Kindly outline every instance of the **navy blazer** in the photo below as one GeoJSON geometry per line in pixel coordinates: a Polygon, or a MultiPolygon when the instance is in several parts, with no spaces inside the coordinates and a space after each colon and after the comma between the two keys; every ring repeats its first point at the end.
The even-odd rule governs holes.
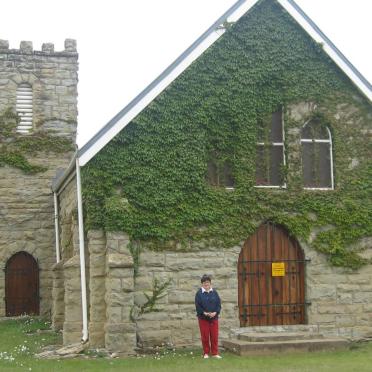
{"type": "Polygon", "coordinates": [[[203,293],[201,287],[197,292],[195,296],[195,303],[196,311],[198,318],[207,320],[211,320],[218,319],[219,314],[221,310],[221,301],[219,296],[216,290],[214,289],[211,291],[203,293]],[[208,317],[204,315],[204,312],[216,312],[216,316],[213,318],[208,317]]]}

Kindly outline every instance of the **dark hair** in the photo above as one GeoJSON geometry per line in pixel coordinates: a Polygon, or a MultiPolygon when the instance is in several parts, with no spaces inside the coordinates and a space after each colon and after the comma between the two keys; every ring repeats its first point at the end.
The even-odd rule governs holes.
{"type": "Polygon", "coordinates": [[[201,283],[203,283],[207,281],[211,282],[211,277],[208,275],[204,274],[201,278],[201,283]]]}

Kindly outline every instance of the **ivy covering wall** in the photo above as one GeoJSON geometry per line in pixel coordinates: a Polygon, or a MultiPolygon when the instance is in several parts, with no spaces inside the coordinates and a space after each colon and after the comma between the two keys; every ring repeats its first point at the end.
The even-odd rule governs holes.
{"type": "Polygon", "coordinates": [[[4,166],[8,166],[20,169],[27,174],[33,174],[46,171],[48,169],[44,166],[36,165],[29,161],[30,156],[33,156],[38,153],[43,152],[63,153],[74,150],[74,147],[69,139],[54,136],[50,133],[44,131],[38,131],[25,135],[16,133],[16,128],[20,119],[10,107],[3,112],[0,113],[0,167],[4,166]]]}
{"type": "Polygon", "coordinates": [[[369,103],[359,94],[347,78],[324,53],[321,45],[316,44],[275,1],[263,0],[233,26],[229,24],[225,34],[163,92],[82,169],[87,228],[125,231],[134,239],[146,242],[156,249],[170,248],[188,249],[205,243],[228,247],[247,239],[263,221],[270,220],[285,226],[289,232],[315,249],[326,254],[333,265],[357,268],[365,262],[351,246],[363,237],[372,236],[371,169],[368,158],[371,152],[365,134],[371,130],[372,109],[369,103]],[[332,130],[336,190],[330,191],[303,190],[300,150],[300,132],[306,118],[297,119],[291,114],[292,106],[305,102],[314,107],[307,117],[315,116],[332,130]],[[255,171],[257,132],[257,122],[282,106],[285,113],[286,163],[283,173],[287,189],[269,189],[255,188],[255,171]],[[227,161],[231,164],[236,190],[230,191],[206,183],[207,163],[211,156],[222,164],[227,161]]]}

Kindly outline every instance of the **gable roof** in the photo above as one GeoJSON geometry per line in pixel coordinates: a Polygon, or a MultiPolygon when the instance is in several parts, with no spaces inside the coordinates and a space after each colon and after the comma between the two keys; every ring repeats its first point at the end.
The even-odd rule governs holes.
{"type": "MultiPolygon", "coordinates": [[[[223,25],[226,22],[237,21],[248,11],[249,11],[258,0],[239,0],[226,12],[209,27],[202,35],[148,86],[90,139],[78,152],[79,163],[82,167],[92,158],[108,143],[172,82],[195,60],[225,32],[223,25]]],[[[372,86],[339,50],[293,0],[277,0],[278,2],[316,42],[322,43],[323,49],[329,56],[340,68],[369,100],[372,101],[372,86]]]]}

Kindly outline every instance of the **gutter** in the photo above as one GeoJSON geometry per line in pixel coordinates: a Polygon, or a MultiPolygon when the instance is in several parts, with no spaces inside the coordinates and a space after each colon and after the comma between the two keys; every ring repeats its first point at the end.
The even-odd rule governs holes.
{"type": "Polygon", "coordinates": [[[82,340],[83,343],[87,342],[88,338],[88,333],[87,310],[87,298],[86,283],[85,260],[85,245],[84,236],[83,213],[82,193],[81,182],[81,178],[79,160],[75,155],[76,161],[76,171],[77,191],[78,213],[79,240],[80,269],[81,283],[82,314],[83,321],[82,340]]]}
{"type": "Polygon", "coordinates": [[[85,244],[84,235],[83,210],[81,180],[80,168],[78,156],[78,151],[76,150],[66,170],[52,181],[52,189],[54,197],[54,207],[55,213],[54,217],[55,221],[56,251],[56,257],[57,263],[60,262],[61,256],[60,257],[59,232],[58,205],[58,195],[63,189],[65,184],[71,181],[67,178],[75,172],[76,174],[77,190],[78,224],[79,244],[80,267],[81,285],[82,315],[83,324],[82,335],[82,341],[83,343],[87,342],[89,337],[88,332],[87,299],[87,292],[85,264],[85,244]]]}
{"type": "Polygon", "coordinates": [[[62,185],[69,175],[75,170],[76,164],[77,154],[78,154],[77,150],[76,150],[67,168],[63,173],[59,175],[53,180],[52,185],[51,187],[53,192],[58,194],[62,185]]]}
{"type": "Polygon", "coordinates": [[[74,171],[75,166],[75,161],[77,154],[77,150],[76,150],[67,168],[63,173],[58,175],[53,179],[51,187],[53,193],[54,201],[54,214],[55,236],[56,262],[59,263],[61,259],[60,248],[59,224],[59,213],[58,196],[60,189],[64,182],[70,174],[74,171]]]}
{"type": "Polygon", "coordinates": [[[58,200],[57,193],[55,192],[53,192],[54,200],[54,214],[55,234],[55,238],[56,258],[56,262],[59,263],[61,258],[60,253],[59,234],[59,225],[58,206],[58,200]]]}

